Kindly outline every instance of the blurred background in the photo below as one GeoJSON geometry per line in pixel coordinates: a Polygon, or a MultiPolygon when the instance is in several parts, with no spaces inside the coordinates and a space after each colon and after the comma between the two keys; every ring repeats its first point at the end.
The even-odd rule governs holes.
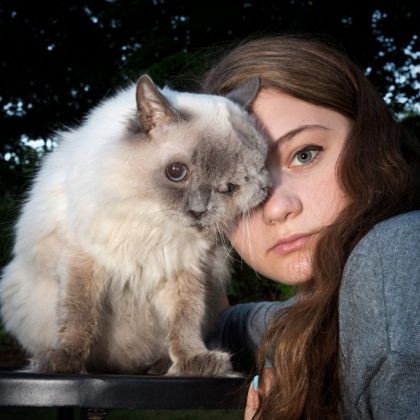
{"type": "MultiPolygon", "coordinates": [[[[420,8],[417,0],[400,1],[298,0],[213,0],[207,3],[202,1],[140,0],[44,1],[0,0],[0,268],[9,260],[13,234],[13,224],[26,190],[43,154],[51,150],[56,142],[54,129],[76,126],[88,109],[119,88],[133,81],[144,72],[150,74],[159,85],[167,84],[174,88],[193,90],[198,88],[201,76],[219,56],[241,41],[257,36],[287,33],[302,33],[315,35],[345,52],[362,68],[404,125],[418,135],[420,124],[420,47],[419,36],[420,8]]],[[[284,298],[292,294],[293,290],[275,285],[263,279],[258,279],[253,271],[239,261],[235,270],[235,279],[229,289],[231,302],[284,298]]],[[[18,366],[23,360],[12,339],[3,334],[0,343],[0,367],[18,366]]]]}

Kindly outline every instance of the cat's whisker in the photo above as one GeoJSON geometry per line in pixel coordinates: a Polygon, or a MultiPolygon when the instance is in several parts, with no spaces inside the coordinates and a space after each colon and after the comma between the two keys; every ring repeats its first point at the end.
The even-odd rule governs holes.
{"type": "MultiPolygon", "coordinates": [[[[227,251],[230,257],[233,253],[234,252],[232,252],[234,248],[233,244],[229,239],[226,235],[225,239],[227,246],[227,251]]],[[[230,228],[226,231],[230,231],[232,229],[230,228]]]]}
{"type": "Polygon", "coordinates": [[[217,233],[218,237],[223,248],[226,250],[227,246],[226,245],[226,240],[225,235],[223,230],[218,223],[217,225],[216,223],[215,228],[215,229],[217,233]]]}
{"type": "Polygon", "coordinates": [[[256,269],[255,258],[254,251],[251,244],[250,233],[250,229],[251,231],[252,227],[251,225],[251,230],[249,225],[255,223],[255,221],[253,217],[254,209],[252,209],[252,210],[248,212],[247,223],[248,243],[249,248],[250,252],[251,262],[251,268],[252,268],[257,279],[262,280],[261,276],[259,274],[256,269]]]}
{"type": "MultiPolygon", "coordinates": [[[[241,243],[244,243],[245,236],[245,232],[244,229],[246,217],[246,213],[242,213],[241,218],[242,219],[240,223],[241,225],[241,235],[242,233],[241,243]]],[[[244,262],[242,258],[240,258],[240,265],[242,271],[243,269],[243,264],[244,262]]]]}
{"type": "Polygon", "coordinates": [[[229,264],[231,251],[232,251],[232,246],[228,244],[228,242],[223,231],[218,224],[215,227],[216,229],[219,233],[221,241],[221,244],[225,252],[224,254],[225,254],[222,264],[223,267],[225,267],[229,264]]]}
{"type": "Polygon", "coordinates": [[[226,231],[219,228],[221,231],[220,235],[221,233],[223,247],[228,254],[230,254],[232,247],[232,246],[227,238],[226,234],[224,232],[226,231]]]}
{"type": "Polygon", "coordinates": [[[225,225],[225,229],[221,232],[222,244],[223,247],[227,253],[227,257],[228,259],[231,255],[233,249],[233,245],[232,244],[229,240],[224,232],[227,232],[228,230],[228,226],[225,221],[223,221],[221,222],[225,225]]]}
{"type": "Polygon", "coordinates": [[[226,241],[227,232],[229,232],[229,226],[225,220],[221,220],[218,225],[219,231],[220,229],[221,234],[226,241]]]}

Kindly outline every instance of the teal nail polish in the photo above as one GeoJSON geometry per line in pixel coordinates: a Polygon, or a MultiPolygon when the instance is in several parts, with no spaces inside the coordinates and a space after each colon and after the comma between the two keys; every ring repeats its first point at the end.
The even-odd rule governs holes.
{"type": "Polygon", "coordinates": [[[254,391],[257,391],[258,390],[259,382],[259,375],[255,375],[253,379],[252,384],[254,391]]]}

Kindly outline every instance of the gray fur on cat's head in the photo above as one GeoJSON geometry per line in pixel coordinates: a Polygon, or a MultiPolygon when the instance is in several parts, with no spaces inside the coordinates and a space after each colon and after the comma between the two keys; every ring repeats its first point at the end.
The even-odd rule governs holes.
{"type": "MultiPolygon", "coordinates": [[[[267,141],[255,127],[254,119],[248,114],[244,108],[231,100],[222,97],[181,93],[165,90],[159,91],[149,77],[143,75],[138,81],[136,91],[137,114],[129,123],[126,141],[130,146],[132,156],[138,156],[138,166],[137,170],[139,194],[158,201],[169,218],[182,226],[201,230],[216,226],[220,229],[226,230],[230,228],[238,216],[248,212],[264,200],[271,183],[265,164],[267,149],[267,141]]],[[[243,98],[244,95],[254,95],[259,91],[254,79],[246,86],[241,86],[239,90],[231,94],[236,102],[249,104],[250,98],[243,98]]]]}

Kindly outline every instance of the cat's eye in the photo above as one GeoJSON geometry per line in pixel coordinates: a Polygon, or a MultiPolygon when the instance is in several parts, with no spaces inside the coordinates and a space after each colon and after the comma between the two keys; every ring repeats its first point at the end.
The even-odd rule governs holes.
{"type": "Polygon", "coordinates": [[[169,164],[168,164],[165,171],[166,175],[168,179],[174,182],[179,182],[183,180],[187,177],[188,173],[188,169],[186,165],[181,162],[173,162],[169,164]]]}
{"type": "Polygon", "coordinates": [[[231,194],[235,191],[237,190],[238,186],[234,184],[230,183],[225,184],[217,188],[217,191],[220,193],[227,194],[231,194]]]}
{"type": "Polygon", "coordinates": [[[227,193],[230,194],[234,192],[237,188],[237,186],[231,183],[228,183],[227,186],[227,193]]]}
{"type": "Polygon", "coordinates": [[[293,159],[291,163],[291,166],[295,167],[300,166],[306,166],[310,164],[317,158],[319,154],[322,150],[322,147],[316,146],[308,146],[310,147],[305,147],[305,148],[298,151],[293,157],[293,159]]]}

